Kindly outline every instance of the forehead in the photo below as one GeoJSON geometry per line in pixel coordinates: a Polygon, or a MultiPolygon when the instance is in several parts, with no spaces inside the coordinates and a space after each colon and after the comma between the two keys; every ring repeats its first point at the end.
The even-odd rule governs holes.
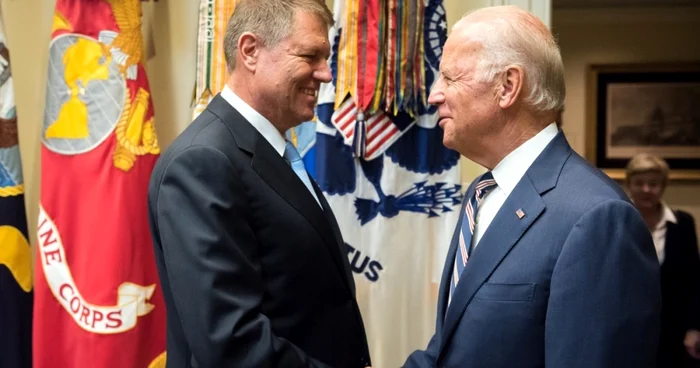
{"type": "Polygon", "coordinates": [[[295,15],[292,30],[286,39],[288,41],[294,46],[309,47],[331,47],[328,38],[328,29],[322,20],[316,15],[312,13],[301,11],[297,11],[295,15]]]}
{"type": "Polygon", "coordinates": [[[638,182],[647,181],[654,181],[663,180],[664,178],[663,174],[659,171],[655,170],[649,170],[647,171],[639,172],[634,174],[631,176],[631,180],[638,182]]]}
{"type": "Polygon", "coordinates": [[[453,32],[448,38],[444,46],[441,67],[444,69],[450,69],[462,67],[467,67],[474,63],[476,59],[479,55],[482,49],[481,43],[466,30],[455,27],[453,32]]]}

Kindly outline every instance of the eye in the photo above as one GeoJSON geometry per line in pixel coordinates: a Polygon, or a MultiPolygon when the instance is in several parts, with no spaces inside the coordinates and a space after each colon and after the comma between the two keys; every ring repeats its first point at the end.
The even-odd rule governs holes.
{"type": "Polygon", "coordinates": [[[315,52],[309,51],[305,51],[307,52],[302,52],[298,54],[298,57],[310,61],[312,61],[318,58],[318,54],[315,52]]]}
{"type": "Polygon", "coordinates": [[[443,80],[447,82],[451,82],[452,80],[452,78],[444,73],[441,73],[441,76],[443,80]]]}

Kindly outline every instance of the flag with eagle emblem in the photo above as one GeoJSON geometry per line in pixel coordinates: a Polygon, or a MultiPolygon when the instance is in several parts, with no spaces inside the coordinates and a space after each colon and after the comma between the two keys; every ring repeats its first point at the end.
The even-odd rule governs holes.
{"type": "Polygon", "coordinates": [[[286,133],[304,155],[305,164],[323,191],[336,216],[345,241],[357,288],[357,297],[367,330],[373,365],[380,367],[400,367],[412,350],[425,348],[434,331],[438,290],[443,264],[458,215],[463,193],[460,183],[459,154],[443,146],[436,108],[426,104],[430,89],[437,77],[442,48],[447,36],[445,10],[441,0],[334,0],[335,25],[328,34],[333,46],[330,61],[334,82],[321,86],[315,123],[305,123],[286,133]]]}

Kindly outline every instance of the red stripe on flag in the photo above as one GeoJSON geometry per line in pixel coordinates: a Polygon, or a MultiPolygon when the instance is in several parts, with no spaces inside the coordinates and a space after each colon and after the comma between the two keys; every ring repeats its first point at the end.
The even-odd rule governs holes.
{"type": "Polygon", "coordinates": [[[368,151],[365,157],[370,157],[374,153],[380,148],[381,148],[384,143],[394,136],[399,133],[399,131],[392,123],[392,126],[391,133],[386,136],[382,139],[380,141],[375,147],[368,151]]]}

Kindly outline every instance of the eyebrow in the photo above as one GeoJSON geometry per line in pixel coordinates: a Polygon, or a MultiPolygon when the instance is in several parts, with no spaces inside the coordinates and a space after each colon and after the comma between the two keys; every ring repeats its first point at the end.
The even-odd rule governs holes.
{"type": "Polygon", "coordinates": [[[305,45],[300,45],[296,50],[297,54],[305,55],[307,54],[320,55],[324,57],[324,58],[328,58],[330,55],[330,47],[326,48],[322,47],[311,46],[305,45]]]}

